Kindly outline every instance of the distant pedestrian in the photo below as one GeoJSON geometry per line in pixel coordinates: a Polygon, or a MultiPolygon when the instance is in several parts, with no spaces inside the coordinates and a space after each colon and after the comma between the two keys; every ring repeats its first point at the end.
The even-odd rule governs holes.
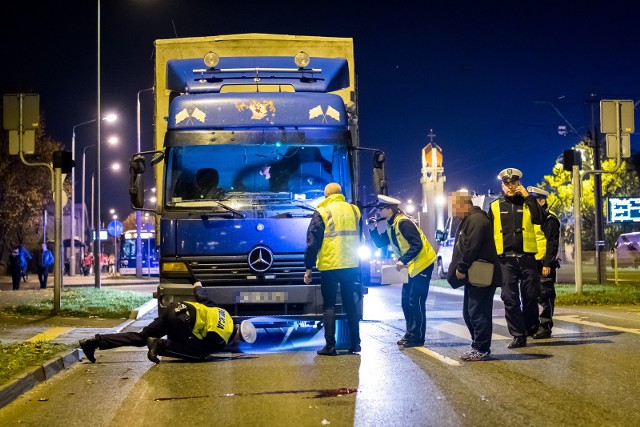
{"type": "Polygon", "coordinates": [[[306,269],[303,280],[307,284],[312,284],[312,270],[315,265],[320,272],[321,280],[321,291],[323,302],[323,322],[325,334],[325,346],[316,352],[319,356],[337,356],[335,332],[337,294],[340,290],[342,304],[347,320],[350,338],[349,353],[357,353],[361,351],[359,327],[360,314],[358,310],[358,305],[363,296],[359,279],[359,260],[357,251],[360,244],[361,230],[361,215],[358,207],[347,202],[338,183],[333,182],[326,185],[324,190],[325,200],[320,203],[310,222],[307,232],[307,246],[305,252],[305,263],[306,269]]]}
{"type": "Polygon", "coordinates": [[[36,262],[38,277],[41,289],[45,289],[47,285],[48,276],[50,268],[54,263],[54,258],[52,253],[47,247],[46,243],[42,243],[42,252],[38,256],[36,262]]]}
{"type": "Polygon", "coordinates": [[[473,206],[469,192],[464,191],[452,192],[450,211],[452,215],[462,221],[457,230],[455,240],[452,257],[447,277],[448,282],[455,288],[464,286],[463,311],[463,317],[471,336],[471,350],[462,354],[460,358],[465,362],[489,360],[492,332],[492,315],[493,299],[497,286],[501,286],[501,273],[500,266],[493,236],[493,228],[487,213],[477,206],[473,206]],[[469,282],[468,272],[472,264],[478,260],[483,260],[493,264],[493,275],[490,285],[482,287],[469,282]]]}
{"type": "Polygon", "coordinates": [[[108,257],[108,271],[110,275],[114,275],[116,274],[115,265],[115,257],[113,253],[110,253],[108,257]]]}
{"type": "Polygon", "coordinates": [[[169,356],[194,361],[202,361],[210,354],[223,351],[228,344],[241,340],[250,343],[255,342],[257,333],[253,324],[247,320],[238,325],[234,325],[233,319],[226,310],[214,306],[214,302],[209,299],[200,282],[195,282],[192,288],[197,302],[171,302],[157,318],[139,332],[125,332],[106,334],[98,334],[93,338],[80,340],[79,344],[88,360],[95,364],[95,353],[97,349],[104,350],[125,346],[148,347],[147,357],[151,362],[160,363],[158,356],[169,356]],[[168,339],[160,339],[166,335],[168,339]]]}
{"type": "Polygon", "coordinates": [[[90,251],[85,254],[84,259],[84,275],[86,276],[90,274],[91,274],[91,270],[94,262],[94,258],[92,252],[91,253],[90,251]]]}
{"type": "MultiPolygon", "coordinates": [[[[437,256],[435,251],[420,228],[399,209],[400,200],[383,195],[378,195],[378,209],[382,218],[387,222],[387,231],[379,234],[376,228],[370,228],[370,235],[377,247],[382,248],[392,244],[399,256],[395,267],[398,272],[407,267],[409,279],[407,283],[403,284],[401,298],[401,304],[406,322],[406,331],[404,336],[396,343],[404,348],[419,347],[424,346],[426,333],[426,302],[435,261],[437,256]]],[[[374,227],[373,223],[370,227],[374,227]]]]}
{"type": "Polygon", "coordinates": [[[25,245],[20,245],[20,253],[21,261],[20,259],[21,271],[21,276],[24,282],[27,282],[28,279],[29,263],[32,259],[31,253],[23,246],[25,245]]]}
{"type": "Polygon", "coordinates": [[[537,331],[533,336],[534,339],[542,339],[551,337],[556,294],[555,286],[556,278],[556,270],[559,266],[558,259],[558,253],[560,230],[560,222],[556,215],[550,211],[547,202],[548,192],[539,188],[533,187],[528,187],[527,190],[537,201],[542,208],[545,215],[545,219],[542,225],[535,225],[534,228],[538,245],[538,252],[535,257],[538,263],[538,271],[540,275],[540,291],[538,299],[538,303],[542,309],[539,315],[540,324],[537,331]]]}
{"type": "Polygon", "coordinates": [[[13,290],[19,290],[20,286],[20,281],[22,277],[22,269],[20,247],[16,246],[12,251],[9,258],[9,271],[12,277],[13,290]]]}

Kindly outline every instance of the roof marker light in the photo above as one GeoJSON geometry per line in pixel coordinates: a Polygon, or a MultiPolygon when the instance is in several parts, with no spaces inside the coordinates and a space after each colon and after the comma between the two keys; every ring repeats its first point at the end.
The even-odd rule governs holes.
{"type": "Polygon", "coordinates": [[[303,51],[300,51],[299,53],[295,55],[294,60],[295,64],[300,68],[303,68],[309,65],[310,61],[310,58],[308,54],[303,51]]]}

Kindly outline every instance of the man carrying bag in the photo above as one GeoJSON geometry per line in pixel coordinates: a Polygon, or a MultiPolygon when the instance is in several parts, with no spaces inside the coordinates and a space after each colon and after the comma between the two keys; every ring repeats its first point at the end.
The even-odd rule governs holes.
{"type": "Polygon", "coordinates": [[[493,227],[486,212],[472,204],[470,193],[464,191],[452,192],[450,210],[452,215],[462,220],[456,234],[451,264],[447,276],[447,280],[453,288],[464,287],[463,317],[468,328],[472,339],[471,350],[460,356],[462,361],[482,361],[490,359],[490,351],[492,331],[492,315],[493,299],[496,289],[501,283],[501,272],[493,235],[493,227]],[[491,280],[486,279],[493,269],[491,280]]]}

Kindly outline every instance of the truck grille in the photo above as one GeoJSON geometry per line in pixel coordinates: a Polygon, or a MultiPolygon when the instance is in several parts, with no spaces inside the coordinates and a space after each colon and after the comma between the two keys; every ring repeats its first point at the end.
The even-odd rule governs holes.
{"type": "Polygon", "coordinates": [[[295,281],[300,282],[305,271],[304,254],[273,254],[273,264],[265,272],[257,272],[251,269],[248,263],[246,255],[228,256],[198,257],[198,259],[185,260],[196,280],[200,281],[206,284],[254,284],[279,283],[295,281]]]}

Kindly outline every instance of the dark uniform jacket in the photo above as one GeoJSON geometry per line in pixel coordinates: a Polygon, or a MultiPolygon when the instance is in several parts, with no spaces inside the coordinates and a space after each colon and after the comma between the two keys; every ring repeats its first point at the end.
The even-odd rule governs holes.
{"type": "Polygon", "coordinates": [[[559,240],[560,232],[560,223],[558,218],[554,214],[547,212],[545,222],[540,226],[545,236],[546,242],[546,253],[543,259],[543,266],[545,267],[558,268],[558,263],[557,259],[558,253],[559,240]]]}
{"type": "MultiPolygon", "coordinates": [[[[511,253],[520,254],[524,254],[522,229],[523,207],[525,202],[529,208],[531,216],[531,222],[534,224],[542,225],[546,216],[541,207],[533,196],[530,195],[525,198],[519,195],[508,197],[503,194],[498,200],[492,203],[499,203],[501,215],[500,219],[501,223],[503,239],[503,254],[511,253]]],[[[489,217],[493,224],[493,212],[489,209],[489,217]]]]}
{"type": "Polygon", "coordinates": [[[451,286],[455,288],[460,287],[468,283],[468,278],[460,280],[456,276],[456,269],[466,275],[471,264],[476,260],[480,259],[494,263],[494,271],[492,280],[492,284],[496,286],[501,286],[502,279],[500,265],[495,245],[493,234],[493,227],[488,214],[478,207],[474,206],[458,228],[455,238],[455,242],[452,254],[452,259],[447,274],[447,280],[451,286]]]}

